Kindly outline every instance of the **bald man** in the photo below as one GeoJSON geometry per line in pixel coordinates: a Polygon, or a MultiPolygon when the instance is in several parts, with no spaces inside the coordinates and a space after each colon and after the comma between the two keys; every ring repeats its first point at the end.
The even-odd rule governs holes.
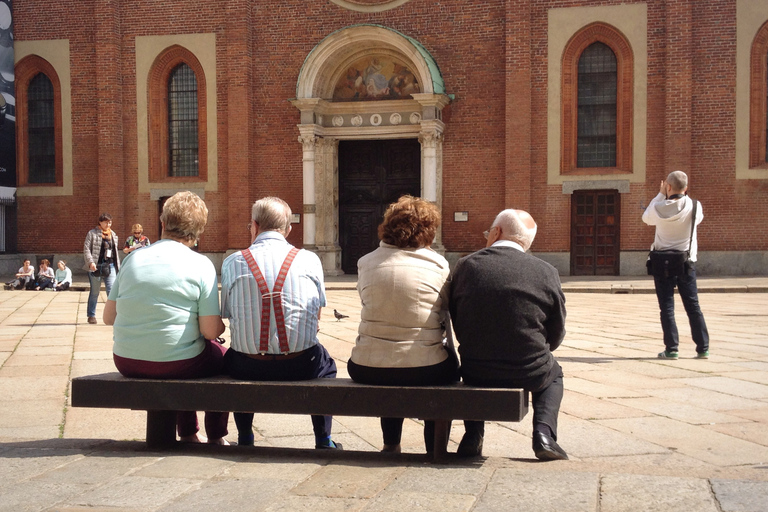
{"type": "MultiPolygon", "coordinates": [[[[449,307],[460,353],[462,378],[469,385],[491,387],[522,388],[532,393],[533,421],[533,451],[539,460],[564,460],[569,457],[557,443],[557,420],[563,393],[563,372],[552,353],[561,343],[565,334],[565,300],[557,270],[549,264],[527,253],[536,235],[537,226],[530,214],[522,210],[507,209],[499,213],[489,230],[484,233],[487,239],[486,248],[460,259],[451,274],[449,307]]],[[[480,421],[465,421],[466,431],[457,451],[458,456],[478,456],[482,454],[484,423],[480,421]]]]}

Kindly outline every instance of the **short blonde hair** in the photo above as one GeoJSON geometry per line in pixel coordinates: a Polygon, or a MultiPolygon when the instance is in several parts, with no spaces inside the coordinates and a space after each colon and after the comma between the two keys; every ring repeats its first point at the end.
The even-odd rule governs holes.
{"type": "Polygon", "coordinates": [[[175,194],[165,202],[160,219],[163,224],[165,235],[171,238],[190,241],[196,241],[204,231],[208,215],[208,210],[203,200],[195,193],[188,191],[183,191],[175,194]]]}
{"type": "Polygon", "coordinates": [[[141,224],[136,223],[136,224],[133,225],[131,229],[132,233],[131,234],[136,233],[134,232],[139,231],[143,232],[143,228],[141,224]]]}
{"type": "Polygon", "coordinates": [[[276,230],[287,234],[290,228],[292,212],[290,206],[283,200],[277,197],[269,196],[258,200],[252,205],[252,220],[259,224],[259,231],[267,231],[276,230]]]}

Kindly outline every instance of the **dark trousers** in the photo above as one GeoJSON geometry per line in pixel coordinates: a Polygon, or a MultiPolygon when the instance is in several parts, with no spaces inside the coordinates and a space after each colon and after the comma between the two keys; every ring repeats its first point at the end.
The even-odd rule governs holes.
{"type": "MultiPolygon", "coordinates": [[[[336,364],[323,346],[318,343],[295,358],[281,360],[279,355],[272,360],[253,359],[244,354],[231,349],[227,351],[224,360],[224,371],[237,380],[267,381],[279,381],[308,380],[316,378],[335,378],[337,373],[336,364]]],[[[316,439],[324,439],[330,437],[332,426],[332,416],[325,416],[313,415],[311,418],[316,439]]],[[[234,417],[240,438],[251,437],[252,431],[253,413],[234,412],[234,417]]]]}
{"type": "MultiPolygon", "coordinates": [[[[350,376],[354,381],[366,384],[416,386],[448,384],[459,380],[458,365],[455,357],[450,357],[437,365],[423,367],[401,368],[379,368],[359,365],[350,360],[346,366],[350,376]]],[[[384,445],[400,445],[404,418],[380,418],[384,445]]],[[[427,451],[432,452],[434,445],[434,439],[435,425],[434,421],[425,421],[424,430],[424,438],[427,451]]]]}
{"type": "MultiPolygon", "coordinates": [[[[502,383],[498,381],[484,381],[480,379],[464,380],[467,384],[475,386],[521,388],[531,392],[531,403],[533,410],[533,430],[542,432],[557,440],[557,423],[564,390],[562,369],[555,360],[553,365],[544,384],[539,387],[531,389],[527,382],[513,381],[506,381],[502,383]]],[[[484,435],[484,421],[464,421],[466,433],[484,435]]]]}
{"type": "Polygon", "coordinates": [[[709,337],[707,327],[699,305],[695,269],[692,269],[690,275],[684,275],[668,277],[654,276],[655,289],[660,309],[660,316],[664,342],[667,351],[677,352],[679,347],[679,336],[674,314],[675,307],[674,290],[677,287],[689,320],[691,334],[699,354],[709,350],[709,337]]]}
{"type": "MultiPolygon", "coordinates": [[[[138,360],[113,355],[113,359],[119,372],[126,377],[141,378],[154,378],[185,379],[207,377],[221,374],[226,350],[221,344],[206,339],[206,345],[202,353],[191,359],[178,361],[162,362],[157,362],[138,360]]],[[[211,439],[222,438],[228,434],[228,412],[205,412],[205,425],[206,435],[211,439]]],[[[177,430],[180,437],[191,436],[198,432],[199,428],[196,411],[179,411],[177,415],[177,430]]]]}

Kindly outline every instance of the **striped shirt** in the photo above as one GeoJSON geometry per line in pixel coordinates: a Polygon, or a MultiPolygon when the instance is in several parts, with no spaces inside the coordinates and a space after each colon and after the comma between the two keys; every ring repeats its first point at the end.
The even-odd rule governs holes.
{"type": "MultiPolygon", "coordinates": [[[[301,249],[292,263],[282,290],[282,300],[289,348],[289,352],[297,352],[310,348],[318,343],[317,335],[319,322],[318,313],[326,304],[322,265],[318,257],[310,251],[301,249]]],[[[228,318],[231,335],[231,348],[241,353],[254,354],[259,353],[260,325],[262,302],[257,283],[245,259],[239,251],[224,259],[221,272],[221,289],[222,317],[228,318]]],[[[274,289],[274,284],[282,264],[292,247],[280,233],[269,231],[260,234],[249,248],[264,277],[270,291],[274,289]]],[[[280,354],[275,320],[274,308],[270,311],[269,354],[280,354]]]]}

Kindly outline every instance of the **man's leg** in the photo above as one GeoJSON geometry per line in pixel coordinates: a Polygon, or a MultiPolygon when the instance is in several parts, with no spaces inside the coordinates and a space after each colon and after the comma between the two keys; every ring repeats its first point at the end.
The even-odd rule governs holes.
{"type": "Polygon", "coordinates": [[[697,347],[697,354],[703,354],[709,351],[709,338],[707,326],[699,305],[695,269],[692,269],[690,275],[681,275],[678,279],[678,289],[689,320],[692,337],[697,347]]]}
{"type": "Polygon", "coordinates": [[[567,454],[557,443],[557,422],[564,389],[562,369],[556,360],[550,372],[550,378],[554,377],[550,383],[532,393],[533,421],[533,435],[532,446],[537,458],[541,460],[568,460],[567,454]]]}
{"type": "MultiPolygon", "coordinates": [[[[335,362],[324,347],[319,343],[309,350],[309,355],[303,357],[307,360],[309,374],[306,378],[336,378],[337,372],[337,368],[335,362]]],[[[332,416],[325,416],[313,415],[312,418],[313,429],[316,440],[316,447],[334,447],[337,445],[331,441],[332,421],[332,416]]]]}
{"type": "Polygon", "coordinates": [[[674,291],[676,278],[672,277],[667,278],[658,276],[654,276],[655,288],[660,310],[660,316],[663,333],[664,342],[667,353],[677,353],[679,342],[678,332],[674,316],[674,291]]]}
{"type": "Polygon", "coordinates": [[[101,284],[101,280],[99,276],[94,276],[92,272],[88,272],[88,276],[90,285],[90,291],[88,299],[87,308],[87,314],[88,318],[95,318],[98,299],[100,291],[101,284]]]}

